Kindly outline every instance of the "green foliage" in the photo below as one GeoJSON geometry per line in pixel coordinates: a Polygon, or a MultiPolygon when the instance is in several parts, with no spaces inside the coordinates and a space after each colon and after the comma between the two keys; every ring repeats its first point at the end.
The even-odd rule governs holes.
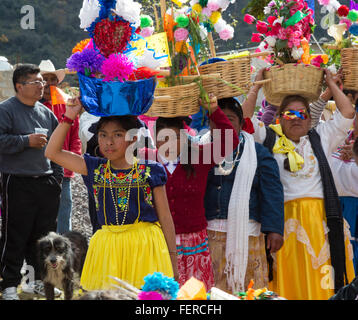
{"type": "Polygon", "coordinates": [[[79,27],[80,22],[78,17],[79,11],[82,5],[82,1],[77,1],[61,0],[57,2],[41,0],[34,1],[20,0],[15,1],[9,0],[0,0],[0,26],[1,34],[4,34],[9,42],[0,42],[0,55],[6,56],[12,64],[23,62],[39,64],[41,60],[47,59],[51,59],[54,64],[57,68],[65,68],[66,60],[71,54],[72,49],[79,41],[88,37],[87,33],[81,30],[79,27]],[[25,5],[30,5],[34,7],[35,11],[35,30],[25,30],[21,28],[21,20],[25,15],[21,13],[21,8],[25,5]]]}
{"type": "Polygon", "coordinates": [[[242,13],[244,14],[247,13],[255,17],[259,20],[263,20],[265,16],[263,11],[264,7],[268,5],[268,3],[272,0],[251,0],[253,1],[248,1],[248,2],[247,6],[242,9],[242,13]]]}
{"type": "Polygon", "coordinates": [[[337,68],[337,70],[340,66],[341,57],[340,50],[336,49],[325,49],[326,54],[329,56],[329,60],[328,65],[332,65],[334,64],[337,68]]]}
{"type": "MultiPolygon", "coordinates": [[[[6,56],[12,64],[20,62],[27,62],[39,64],[42,59],[51,59],[57,68],[65,68],[66,60],[71,54],[72,48],[80,41],[88,37],[88,33],[79,28],[80,22],[78,16],[82,4],[82,0],[58,0],[54,1],[42,0],[0,0],[0,55],[6,56]],[[31,4],[35,10],[35,30],[22,30],[20,24],[22,16],[21,7],[31,4]]],[[[269,0],[240,0],[230,5],[228,9],[223,13],[223,18],[235,27],[234,39],[227,41],[220,40],[218,36],[214,31],[213,35],[217,52],[224,52],[256,46],[250,40],[252,34],[255,30],[255,26],[246,24],[242,19],[246,11],[259,19],[263,19],[263,8],[268,4],[269,0]]],[[[143,6],[142,13],[150,15],[154,21],[155,18],[153,8],[155,7],[160,18],[159,0],[138,0],[143,6]]],[[[315,31],[316,38],[327,37],[327,33],[319,27],[315,31]]],[[[316,22],[318,26],[322,15],[317,4],[316,9],[316,22]]],[[[349,0],[341,0],[341,4],[348,4],[349,0]]],[[[171,1],[167,0],[167,7],[170,7],[171,1]]]]}

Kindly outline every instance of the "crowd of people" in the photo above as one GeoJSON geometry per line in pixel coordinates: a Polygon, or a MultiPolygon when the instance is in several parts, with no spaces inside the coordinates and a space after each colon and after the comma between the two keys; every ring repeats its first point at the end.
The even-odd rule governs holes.
{"type": "MultiPolygon", "coordinates": [[[[19,64],[14,71],[13,82],[16,95],[0,104],[0,142],[1,210],[0,271],[2,299],[9,300],[19,299],[18,293],[24,261],[34,268],[34,279],[25,289],[36,294],[45,294],[37,264],[37,241],[52,230],[62,234],[71,230],[71,180],[75,173],[81,174],[88,191],[88,207],[93,231],[79,285],[86,291],[110,289],[113,283],[111,276],[120,278],[139,288],[143,285],[145,276],[157,271],[176,279],[181,286],[192,277],[204,282],[207,292],[214,286],[229,293],[244,291],[253,279],[256,288],[266,287],[287,299],[302,300],[328,300],[353,283],[358,267],[358,138],[358,125],[355,119],[358,111],[358,92],[343,89],[341,75],[325,70],[324,84],[326,88],[317,101],[310,103],[301,95],[286,96],[279,107],[265,104],[259,116],[255,110],[261,85],[255,82],[241,105],[236,97],[218,99],[210,94],[210,101],[198,101],[205,111],[191,117],[159,118],[153,119],[143,116],[112,116],[99,118],[84,111],[79,97],[69,99],[66,104],[54,101],[52,92],[65,78],[64,70],[56,70],[51,61],[42,61],[40,65],[19,64]]],[[[263,69],[256,74],[256,80],[263,80],[263,69]]],[[[351,289],[350,299],[355,299],[358,293],[351,289]]]]}

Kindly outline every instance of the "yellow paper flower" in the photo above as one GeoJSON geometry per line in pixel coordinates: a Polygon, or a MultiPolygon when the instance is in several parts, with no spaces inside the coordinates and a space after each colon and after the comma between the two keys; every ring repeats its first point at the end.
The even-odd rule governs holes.
{"type": "Polygon", "coordinates": [[[214,26],[217,22],[218,22],[221,17],[221,13],[218,11],[216,11],[212,13],[210,17],[210,20],[214,26]]]}
{"type": "Polygon", "coordinates": [[[202,9],[202,6],[198,3],[194,5],[193,4],[192,10],[198,13],[201,13],[202,9]]]}

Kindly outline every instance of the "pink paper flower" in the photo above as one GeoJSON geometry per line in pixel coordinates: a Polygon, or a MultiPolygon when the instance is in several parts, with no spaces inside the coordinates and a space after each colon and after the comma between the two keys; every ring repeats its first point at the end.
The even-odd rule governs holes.
{"type": "Polygon", "coordinates": [[[255,22],[256,18],[254,16],[247,14],[245,14],[244,18],[244,22],[245,22],[249,24],[253,24],[255,22]]]}
{"type": "Polygon", "coordinates": [[[281,27],[278,31],[277,33],[277,37],[281,40],[286,40],[287,38],[286,30],[285,29],[281,27]]]}
{"type": "Polygon", "coordinates": [[[330,2],[332,0],[318,0],[319,4],[323,6],[327,6],[330,2]]]}
{"type": "Polygon", "coordinates": [[[258,33],[253,33],[252,35],[251,42],[261,42],[261,37],[262,35],[258,33]]]}
{"type": "Polygon", "coordinates": [[[117,81],[123,82],[124,80],[128,80],[129,75],[133,74],[134,69],[134,65],[129,59],[126,55],[120,53],[118,54],[112,54],[103,62],[101,70],[102,74],[106,77],[102,81],[114,81],[119,80],[117,81]]]}
{"type": "Polygon", "coordinates": [[[321,56],[316,56],[318,57],[313,58],[310,63],[315,66],[318,67],[320,67],[323,62],[323,60],[321,56]]]}
{"type": "Polygon", "coordinates": [[[146,291],[141,291],[138,295],[138,300],[163,300],[163,298],[161,294],[155,291],[145,292],[146,291]]]}
{"type": "Polygon", "coordinates": [[[85,48],[88,49],[93,49],[94,51],[93,41],[92,37],[91,39],[85,48]]]}
{"type": "Polygon", "coordinates": [[[201,14],[206,16],[209,17],[211,16],[212,12],[208,7],[204,7],[201,12],[201,14]]]}
{"type": "Polygon", "coordinates": [[[212,12],[217,11],[221,8],[220,7],[218,3],[214,1],[210,1],[209,3],[208,1],[207,7],[208,9],[212,11],[212,12]]]}
{"type": "Polygon", "coordinates": [[[352,21],[346,18],[342,18],[339,23],[340,24],[345,24],[347,25],[347,29],[351,28],[350,27],[353,23],[352,21]]]}
{"type": "Polygon", "coordinates": [[[226,41],[233,38],[234,34],[234,30],[230,25],[226,25],[228,26],[220,32],[219,31],[219,36],[221,40],[225,40],[226,41]]]}
{"type": "Polygon", "coordinates": [[[188,39],[189,33],[187,29],[183,28],[177,28],[174,33],[174,37],[176,42],[185,41],[188,39]]]}
{"type": "Polygon", "coordinates": [[[143,37],[149,37],[153,35],[154,31],[154,27],[146,27],[142,29],[141,30],[140,35],[143,37]]]}

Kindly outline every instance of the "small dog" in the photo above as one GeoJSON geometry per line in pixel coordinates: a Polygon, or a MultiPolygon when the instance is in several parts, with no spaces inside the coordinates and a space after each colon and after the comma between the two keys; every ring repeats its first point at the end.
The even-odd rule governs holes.
{"type": "Polygon", "coordinates": [[[73,296],[74,282],[74,273],[81,274],[88,247],[87,239],[79,232],[71,231],[61,235],[51,232],[46,236],[38,240],[39,265],[42,279],[44,283],[45,296],[47,300],[54,300],[54,287],[60,288],[64,290],[64,296],[65,300],[71,300],[73,296]]]}

